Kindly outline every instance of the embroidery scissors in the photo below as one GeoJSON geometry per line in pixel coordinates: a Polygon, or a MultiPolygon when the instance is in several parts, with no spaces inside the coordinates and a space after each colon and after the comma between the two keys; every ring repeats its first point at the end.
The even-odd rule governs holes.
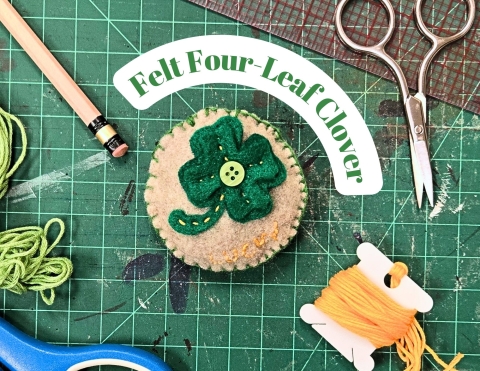
{"type": "Polygon", "coordinates": [[[6,367],[8,371],[32,371],[36,370],[49,371],[76,371],[95,366],[104,365],[113,365],[126,367],[138,371],[173,371],[161,359],[143,350],[121,345],[110,345],[106,344],[74,347],[57,346],[42,342],[27,335],[20,331],[0,317],[0,370],[3,370],[2,366],[6,367]]]}
{"type": "Polygon", "coordinates": [[[424,0],[415,0],[415,17],[418,29],[430,41],[432,45],[422,62],[418,72],[418,92],[413,97],[409,92],[407,81],[403,72],[398,64],[385,50],[385,45],[389,42],[395,27],[395,14],[393,6],[389,0],[379,0],[388,13],[388,29],[386,34],[377,44],[369,46],[357,44],[346,35],[342,23],[342,15],[349,0],[341,0],[336,8],[335,19],[336,30],[339,37],[344,44],[354,51],[369,54],[381,60],[390,68],[397,80],[402,96],[408,124],[411,156],[412,167],[416,196],[419,208],[421,207],[424,187],[431,206],[433,206],[433,183],[432,172],[428,147],[426,128],[426,90],[428,69],[435,55],[445,46],[463,37],[471,29],[475,15],[475,0],[466,0],[467,9],[467,19],[463,28],[455,34],[445,37],[441,37],[434,34],[425,26],[421,12],[424,0]]]}

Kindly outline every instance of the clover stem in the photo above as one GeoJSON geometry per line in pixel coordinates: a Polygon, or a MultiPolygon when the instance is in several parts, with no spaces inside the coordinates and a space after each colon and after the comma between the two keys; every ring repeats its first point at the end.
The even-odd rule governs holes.
{"type": "Polygon", "coordinates": [[[172,211],[169,216],[169,224],[176,232],[187,235],[196,235],[207,230],[215,225],[223,214],[225,210],[224,194],[222,194],[219,198],[218,202],[204,214],[196,215],[188,215],[183,210],[177,209],[172,211]]]}

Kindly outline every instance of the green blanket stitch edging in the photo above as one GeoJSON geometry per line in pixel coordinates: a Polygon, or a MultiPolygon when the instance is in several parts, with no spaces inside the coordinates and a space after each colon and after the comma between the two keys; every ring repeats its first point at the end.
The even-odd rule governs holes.
{"type": "MultiPolygon", "coordinates": [[[[298,207],[302,214],[296,219],[300,222],[304,215],[306,206],[308,199],[308,188],[306,184],[306,180],[301,166],[297,158],[294,154],[294,149],[283,139],[279,130],[267,121],[260,118],[255,114],[247,111],[238,109],[232,110],[224,108],[212,107],[208,107],[204,109],[206,117],[211,112],[216,112],[220,109],[224,110],[228,115],[236,117],[240,115],[252,118],[258,122],[263,124],[267,127],[270,127],[275,133],[275,140],[282,143],[284,147],[290,150],[291,156],[294,160],[296,165],[300,169],[299,173],[302,177],[301,182],[304,186],[301,192],[305,195],[303,199],[304,207],[298,207]]],[[[181,127],[186,123],[191,126],[195,126],[195,120],[199,114],[195,113],[171,128],[165,135],[173,135],[173,130],[177,127],[181,127]]],[[[161,229],[154,226],[153,220],[157,215],[148,215],[152,225],[163,242],[171,251],[173,253],[178,249],[174,246],[168,247],[167,239],[161,237],[161,229]]],[[[160,161],[154,156],[158,149],[164,150],[160,143],[159,139],[151,155],[152,161],[158,162],[160,161]]],[[[286,244],[280,246],[279,251],[287,246],[295,236],[289,238],[286,244]]],[[[269,255],[265,254],[265,262],[274,257],[276,253],[269,255]]],[[[298,230],[300,223],[296,226],[292,226],[293,229],[298,230]]],[[[247,264],[246,269],[254,267],[254,265],[247,264]]],[[[152,186],[146,186],[146,190],[148,189],[153,190],[152,186]]],[[[154,174],[149,174],[149,177],[157,178],[154,174]]],[[[184,261],[184,257],[179,257],[180,260],[184,261]]],[[[233,271],[238,270],[234,266],[233,271]]],[[[147,208],[150,203],[146,202],[147,208]]]]}

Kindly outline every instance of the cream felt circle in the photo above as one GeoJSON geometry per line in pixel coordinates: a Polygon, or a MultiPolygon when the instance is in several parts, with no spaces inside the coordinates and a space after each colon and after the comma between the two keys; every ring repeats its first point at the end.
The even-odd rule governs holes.
{"type": "Polygon", "coordinates": [[[263,263],[287,245],[296,234],[305,207],[307,192],[304,176],[292,149],[280,136],[277,130],[268,123],[245,111],[232,111],[221,109],[205,109],[175,127],[159,141],[152,158],[145,194],[147,209],[154,227],[174,255],[188,264],[215,271],[245,269],[263,263]]]}

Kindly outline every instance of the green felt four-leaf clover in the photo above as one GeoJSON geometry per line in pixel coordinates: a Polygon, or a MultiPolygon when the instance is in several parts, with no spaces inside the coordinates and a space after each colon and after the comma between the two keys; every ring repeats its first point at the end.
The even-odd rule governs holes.
{"type": "Polygon", "coordinates": [[[244,223],[264,217],[272,211],[273,203],[269,190],[279,185],[285,181],[287,175],[285,166],[275,155],[268,140],[259,134],[252,134],[243,142],[243,126],[237,117],[225,116],[216,121],[213,125],[202,128],[194,132],[190,140],[190,147],[195,157],[183,165],[179,170],[178,174],[180,182],[190,202],[198,208],[210,208],[206,213],[199,215],[188,215],[183,210],[177,209],[172,211],[169,216],[169,223],[174,230],[180,233],[188,235],[196,235],[209,229],[217,222],[226,210],[230,218],[237,222],[244,223]]]}

